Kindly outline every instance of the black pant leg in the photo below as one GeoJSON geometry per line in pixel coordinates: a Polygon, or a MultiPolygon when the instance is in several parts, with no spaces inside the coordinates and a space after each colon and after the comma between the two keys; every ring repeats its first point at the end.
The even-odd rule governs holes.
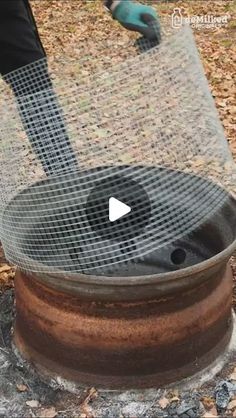
{"type": "Polygon", "coordinates": [[[26,0],[0,0],[0,71],[4,79],[12,88],[16,97],[18,107],[22,122],[35,153],[39,158],[47,175],[78,168],[76,158],[70,143],[66,129],[63,114],[53,89],[48,70],[44,51],[37,32],[34,21],[31,18],[31,12],[26,0]],[[23,66],[22,70],[13,71],[23,66]]]}
{"type": "Polygon", "coordinates": [[[45,52],[39,37],[36,26],[31,17],[31,11],[30,6],[27,0],[0,0],[0,53],[1,57],[0,62],[0,73],[3,75],[23,66],[45,57],[45,52]]]}

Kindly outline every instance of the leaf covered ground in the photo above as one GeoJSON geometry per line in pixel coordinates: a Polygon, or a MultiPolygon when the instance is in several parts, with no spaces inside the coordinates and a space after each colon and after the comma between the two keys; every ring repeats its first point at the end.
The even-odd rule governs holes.
{"type": "MultiPolygon", "coordinates": [[[[124,59],[135,52],[127,48],[128,40],[136,39],[137,35],[122,28],[104,9],[102,0],[36,0],[31,2],[38,25],[39,30],[47,55],[59,59],[64,56],[69,57],[74,60],[81,57],[85,43],[89,43],[90,52],[102,54],[104,59],[115,63],[124,59]],[[101,44],[105,47],[100,48],[101,44]]],[[[227,137],[231,145],[233,152],[236,158],[236,126],[235,122],[236,114],[236,0],[213,0],[165,1],[149,0],[142,3],[153,5],[163,20],[170,17],[176,7],[181,8],[182,16],[200,16],[204,15],[221,16],[227,16],[229,22],[223,27],[211,29],[203,28],[194,30],[197,44],[204,65],[205,71],[223,123],[227,137]]]]}

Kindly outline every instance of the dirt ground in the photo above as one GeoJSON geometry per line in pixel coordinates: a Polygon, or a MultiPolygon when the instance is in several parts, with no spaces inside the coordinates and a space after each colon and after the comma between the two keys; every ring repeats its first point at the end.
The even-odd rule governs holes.
{"type": "MultiPolygon", "coordinates": [[[[102,417],[129,417],[140,416],[193,418],[200,416],[208,417],[221,416],[236,416],[236,370],[232,379],[228,378],[236,366],[234,356],[228,360],[228,366],[218,378],[199,390],[154,390],[143,393],[133,392],[110,394],[99,393],[94,389],[81,390],[75,395],[65,393],[57,382],[50,390],[35,374],[21,363],[10,350],[10,337],[14,308],[14,267],[8,265],[1,250],[0,252],[0,395],[0,416],[31,417],[79,417],[83,418],[102,417]],[[227,390],[231,394],[225,409],[217,408],[216,385],[221,395],[226,397],[227,390]],[[231,387],[224,386],[224,381],[231,382],[231,387]],[[229,404],[230,399],[235,404],[229,404]]],[[[97,44],[104,44],[104,60],[107,53],[107,42],[109,42],[111,54],[110,58],[115,63],[123,60],[133,52],[124,48],[129,38],[134,41],[138,36],[123,29],[104,11],[102,0],[89,1],[77,0],[33,0],[32,4],[41,37],[48,56],[55,61],[66,55],[73,60],[80,56],[85,40],[89,42],[91,49],[97,54],[97,44]]],[[[155,7],[162,19],[170,17],[175,7],[181,8],[184,15],[201,15],[208,14],[216,16],[228,15],[229,23],[224,27],[213,29],[194,29],[196,40],[213,96],[233,154],[236,160],[236,126],[235,122],[236,110],[236,1],[219,0],[215,1],[153,1],[148,2],[155,7]]],[[[236,282],[236,260],[232,259],[234,275],[236,282]]],[[[236,286],[235,284],[233,302],[236,307],[236,286]]]]}

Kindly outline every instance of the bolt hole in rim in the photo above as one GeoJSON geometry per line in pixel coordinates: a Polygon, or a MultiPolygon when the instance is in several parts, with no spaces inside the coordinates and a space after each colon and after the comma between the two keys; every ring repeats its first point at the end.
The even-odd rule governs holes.
{"type": "Polygon", "coordinates": [[[179,265],[183,264],[187,256],[186,251],[181,248],[176,248],[171,254],[171,260],[174,265],[179,265]]]}

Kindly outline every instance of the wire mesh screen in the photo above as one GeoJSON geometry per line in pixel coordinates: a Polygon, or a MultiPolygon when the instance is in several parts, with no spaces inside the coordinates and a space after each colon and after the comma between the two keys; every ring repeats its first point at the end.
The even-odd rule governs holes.
{"type": "MultiPolygon", "coordinates": [[[[196,232],[214,216],[219,225],[222,221],[220,213],[230,199],[235,187],[235,167],[203,70],[192,33],[188,25],[164,34],[160,45],[130,58],[116,65],[106,65],[106,68],[94,70],[94,64],[88,52],[75,64],[76,70],[68,78],[63,64],[57,71],[43,59],[9,74],[1,81],[0,114],[1,237],[6,257],[21,269],[39,272],[56,272],[112,274],[130,263],[137,264],[141,260],[168,260],[169,248],[173,248],[175,242],[196,232]],[[109,221],[109,199],[112,197],[130,206],[131,213],[114,222],[109,221]]],[[[193,251],[189,264],[196,262],[193,251]]],[[[228,240],[234,241],[228,230],[228,240]]]]}

